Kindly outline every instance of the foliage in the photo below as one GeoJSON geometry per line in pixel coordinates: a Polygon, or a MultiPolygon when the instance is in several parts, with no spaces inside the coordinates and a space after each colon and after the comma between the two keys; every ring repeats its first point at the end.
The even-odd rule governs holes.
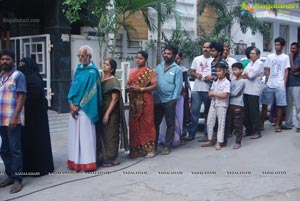
{"type": "Polygon", "coordinates": [[[99,38],[99,46],[101,51],[104,47],[104,52],[100,51],[100,58],[107,55],[107,51],[111,51],[111,57],[114,57],[115,43],[113,42],[111,46],[109,42],[110,40],[109,35],[112,34],[117,35],[119,29],[123,28],[127,31],[134,28],[125,21],[133,14],[139,11],[141,11],[146,22],[151,30],[157,28],[155,23],[165,21],[166,15],[170,12],[171,6],[175,4],[175,0],[107,0],[64,0],[63,4],[65,7],[64,12],[68,20],[72,23],[82,20],[86,20],[91,23],[83,23],[86,24],[96,24],[99,38]],[[148,14],[148,8],[157,9],[159,5],[160,11],[160,18],[155,22],[148,14]]]}
{"type": "MultiPolygon", "coordinates": [[[[204,43],[204,42],[208,41],[213,42],[219,42],[223,44],[224,42],[228,42],[228,38],[224,35],[222,35],[218,37],[216,37],[211,34],[206,34],[203,32],[200,37],[198,37],[194,39],[189,35],[187,31],[183,30],[174,30],[170,38],[167,38],[165,34],[163,34],[162,39],[163,37],[162,44],[163,47],[167,45],[172,45],[178,48],[178,51],[183,53],[183,57],[187,59],[191,62],[194,58],[194,57],[198,56],[202,54],[202,47],[204,43]]],[[[154,48],[156,43],[156,41],[151,39],[148,43],[148,48],[154,48]]],[[[162,54],[162,52],[159,53],[162,54]]]]}
{"type": "Polygon", "coordinates": [[[262,22],[256,18],[253,14],[249,12],[243,13],[242,10],[242,4],[249,3],[253,4],[257,3],[264,4],[270,4],[274,3],[274,0],[237,0],[233,1],[217,0],[201,0],[199,6],[199,12],[201,16],[208,5],[215,9],[217,15],[217,19],[211,34],[217,36],[221,34],[226,34],[230,41],[231,33],[231,29],[232,25],[236,22],[240,24],[240,28],[243,34],[250,30],[253,35],[254,35],[258,32],[270,38],[270,28],[262,22]]]}

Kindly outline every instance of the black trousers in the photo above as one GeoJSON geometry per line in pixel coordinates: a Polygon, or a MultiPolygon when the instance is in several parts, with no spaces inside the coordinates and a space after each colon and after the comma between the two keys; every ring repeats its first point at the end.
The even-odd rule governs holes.
{"type": "Polygon", "coordinates": [[[159,133],[160,125],[164,116],[165,116],[167,127],[166,133],[165,146],[170,149],[172,145],[174,139],[175,129],[175,125],[176,105],[176,99],[175,99],[168,102],[164,103],[155,104],[154,107],[155,126],[156,130],[156,150],[157,148],[159,133]]]}
{"type": "Polygon", "coordinates": [[[247,135],[260,134],[260,119],[259,100],[259,96],[245,94],[243,95],[244,105],[244,115],[245,113],[244,120],[244,124],[246,129],[246,133],[247,135]]]}
{"type": "Polygon", "coordinates": [[[241,144],[243,133],[243,125],[244,111],[244,107],[240,106],[233,105],[229,105],[229,107],[226,114],[226,120],[224,138],[224,143],[227,144],[227,140],[230,134],[232,134],[235,129],[236,137],[236,144],[241,144]]]}

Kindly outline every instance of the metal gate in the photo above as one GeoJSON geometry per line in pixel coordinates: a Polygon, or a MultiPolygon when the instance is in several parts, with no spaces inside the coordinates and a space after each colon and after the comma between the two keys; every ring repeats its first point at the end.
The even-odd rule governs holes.
{"type": "Polygon", "coordinates": [[[53,93],[52,94],[51,86],[51,82],[50,59],[50,55],[52,44],[51,46],[50,36],[49,34],[45,34],[43,35],[37,35],[17,37],[13,37],[10,39],[11,47],[15,52],[16,54],[16,62],[17,62],[24,57],[30,57],[34,59],[38,65],[42,79],[43,77],[45,91],[45,95],[48,101],[48,105],[50,108],[51,104],[51,101],[53,93]]]}

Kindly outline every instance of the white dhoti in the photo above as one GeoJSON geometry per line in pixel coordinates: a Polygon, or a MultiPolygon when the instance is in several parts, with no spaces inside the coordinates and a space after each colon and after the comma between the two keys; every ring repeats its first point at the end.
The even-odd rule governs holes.
{"type": "Polygon", "coordinates": [[[89,171],[96,170],[97,166],[96,165],[96,133],[95,126],[84,112],[80,109],[77,120],[70,116],[69,121],[69,125],[68,148],[68,167],[73,170],[78,171],[89,171]]]}

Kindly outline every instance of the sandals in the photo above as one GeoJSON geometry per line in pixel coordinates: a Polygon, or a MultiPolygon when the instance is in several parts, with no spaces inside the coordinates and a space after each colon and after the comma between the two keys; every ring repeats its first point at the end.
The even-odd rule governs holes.
{"type": "Polygon", "coordinates": [[[180,145],[185,145],[186,143],[184,139],[181,139],[180,141],[180,145]]]}
{"type": "Polygon", "coordinates": [[[275,132],[282,132],[282,131],[280,127],[275,127],[275,132]]]}
{"type": "Polygon", "coordinates": [[[261,135],[259,134],[255,134],[251,136],[250,135],[250,139],[257,139],[261,137],[261,135]]]}
{"type": "Polygon", "coordinates": [[[22,190],[23,186],[21,182],[17,181],[15,181],[9,192],[11,193],[9,194],[13,194],[18,192],[22,190]]]}
{"type": "Polygon", "coordinates": [[[161,154],[164,155],[169,155],[170,153],[170,149],[165,147],[162,152],[161,154]]]}
{"type": "Polygon", "coordinates": [[[151,152],[150,152],[144,157],[147,158],[153,158],[155,156],[155,152],[153,151],[151,152]]]}
{"type": "Polygon", "coordinates": [[[236,144],[231,148],[234,149],[238,149],[242,146],[240,144],[236,144]]]}
{"type": "Polygon", "coordinates": [[[221,146],[220,143],[217,143],[215,147],[216,150],[221,150],[221,146]]]}
{"type": "Polygon", "coordinates": [[[8,186],[13,184],[14,183],[13,179],[12,179],[8,177],[7,178],[1,181],[0,184],[0,188],[8,186]]]}
{"type": "Polygon", "coordinates": [[[201,143],[200,147],[201,146],[202,147],[208,147],[213,146],[213,145],[212,141],[206,141],[208,142],[201,143]]]}
{"type": "Polygon", "coordinates": [[[112,160],[114,161],[106,161],[103,163],[103,167],[110,167],[119,165],[121,163],[117,160],[112,160]]]}

